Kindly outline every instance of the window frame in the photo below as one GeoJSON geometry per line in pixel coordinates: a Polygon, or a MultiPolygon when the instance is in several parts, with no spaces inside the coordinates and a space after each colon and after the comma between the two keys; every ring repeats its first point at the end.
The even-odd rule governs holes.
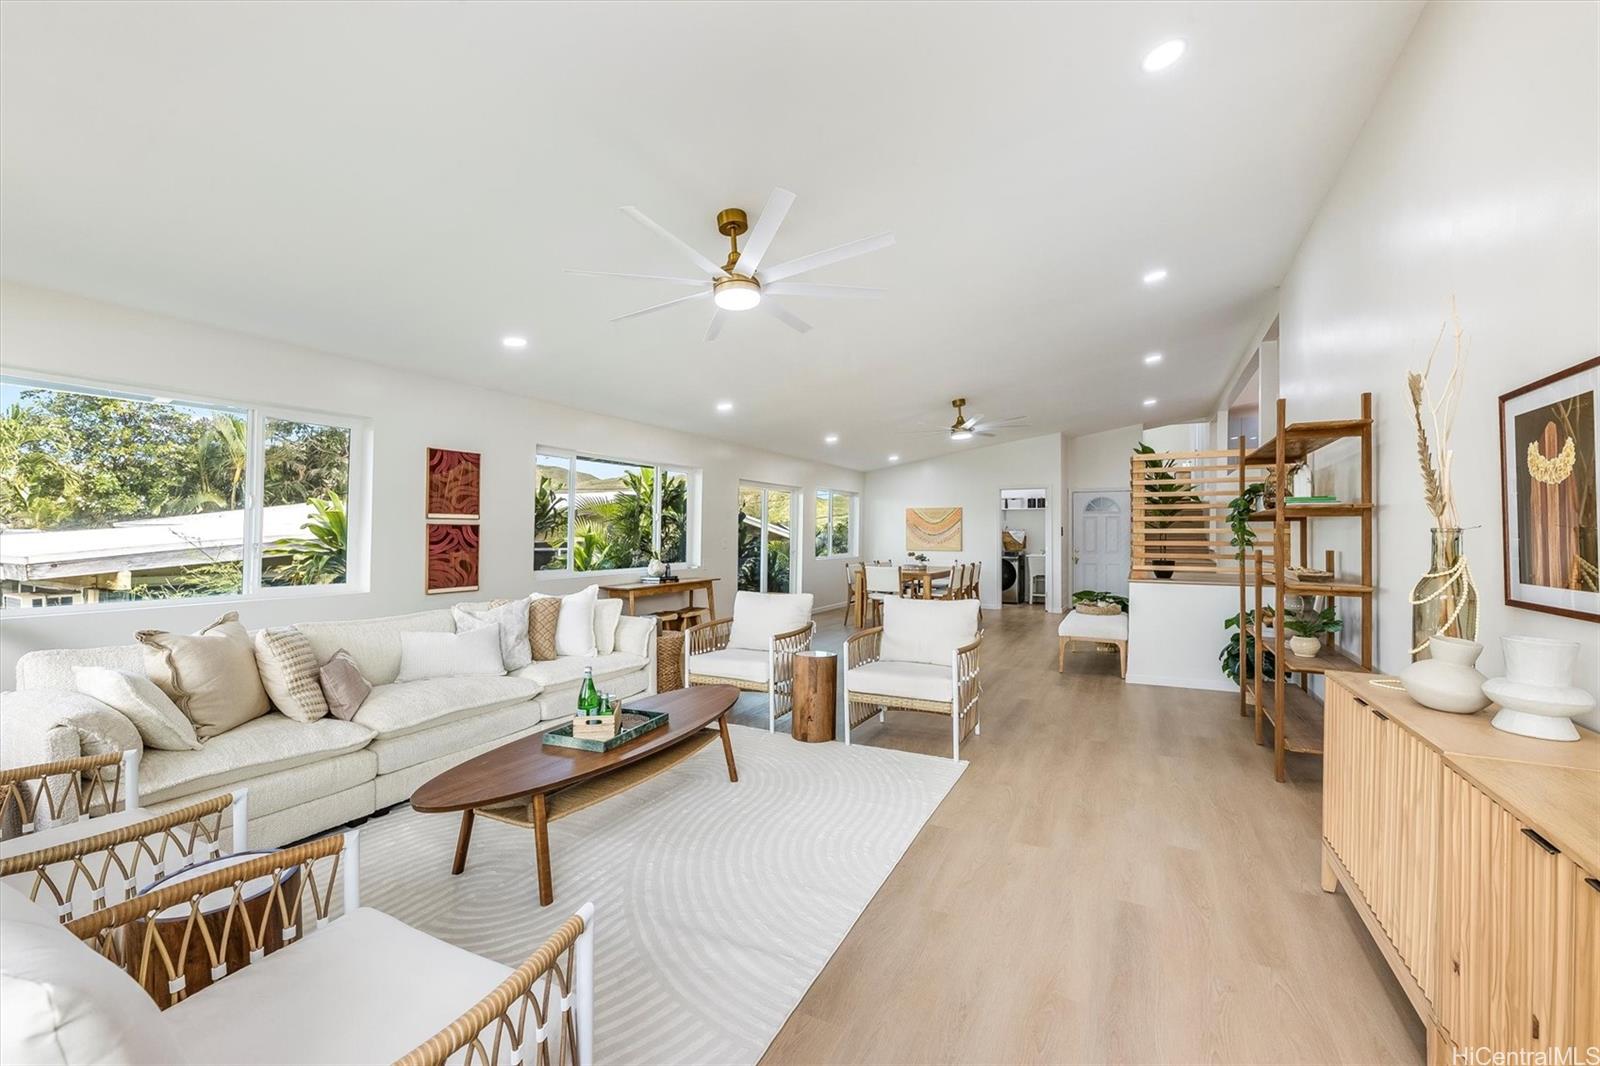
{"type": "MultiPolygon", "coordinates": [[[[562,459],[567,463],[565,567],[560,569],[532,569],[535,582],[562,581],[596,575],[642,574],[647,571],[645,566],[582,570],[575,569],[573,547],[576,530],[576,511],[572,504],[576,496],[576,462],[580,460],[651,469],[657,472],[657,486],[662,473],[681,474],[686,480],[684,561],[669,564],[683,571],[700,569],[699,505],[701,485],[701,470],[691,464],[667,460],[653,461],[598,454],[588,451],[557,446],[535,445],[533,452],[533,488],[537,492],[539,459],[562,459]]],[[[661,528],[663,492],[653,492],[651,550],[657,557],[661,551],[661,528]]]]}
{"type": "Polygon", "coordinates": [[[370,586],[370,457],[372,453],[372,421],[367,417],[326,411],[305,409],[127,383],[99,380],[19,367],[0,372],[0,381],[12,386],[85,394],[135,402],[186,405],[236,412],[245,417],[247,446],[246,480],[241,551],[241,591],[235,593],[22,608],[6,613],[8,623],[39,617],[177,608],[201,604],[230,604],[367,593],[370,586]],[[261,584],[265,485],[265,426],[270,419],[346,429],[351,434],[346,504],[347,536],[345,582],[337,584],[265,586],[261,584]]]}
{"type": "Polygon", "coordinates": [[[821,559],[825,558],[849,561],[859,558],[857,531],[860,493],[839,489],[815,489],[812,494],[812,511],[813,521],[812,538],[814,558],[821,559]],[[832,546],[833,502],[842,496],[848,502],[847,525],[847,545],[845,552],[835,552],[832,546]],[[818,530],[815,525],[816,517],[816,504],[825,498],[828,502],[828,551],[816,552],[816,542],[818,530]]]}

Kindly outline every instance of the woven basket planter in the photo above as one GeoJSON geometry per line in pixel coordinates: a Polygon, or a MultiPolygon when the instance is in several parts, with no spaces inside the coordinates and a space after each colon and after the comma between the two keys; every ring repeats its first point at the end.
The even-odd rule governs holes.
{"type": "Polygon", "coordinates": [[[657,658],[657,692],[673,691],[684,688],[683,661],[684,634],[678,631],[662,631],[658,633],[657,658]]]}
{"type": "Polygon", "coordinates": [[[1095,616],[1112,616],[1121,614],[1122,610],[1119,605],[1112,603],[1083,602],[1074,605],[1074,610],[1081,614],[1095,616]]]}

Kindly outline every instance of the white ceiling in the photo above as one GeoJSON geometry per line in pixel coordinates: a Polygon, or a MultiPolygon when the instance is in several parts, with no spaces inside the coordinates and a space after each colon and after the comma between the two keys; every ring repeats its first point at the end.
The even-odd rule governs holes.
{"type": "Polygon", "coordinates": [[[1030,416],[1031,433],[1170,421],[1208,413],[1228,369],[1272,310],[1272,295],[1419,11],[1412,3],[1004,4],[8,4],[0,5],[0,272],[6,277],[865,470],[957,447],[907,432],[908,423],[949,416],[948,399],[964,394],[973,413],[1030,416]],[[801,337],[765,314],[736,315],[715,344],[702,340],[710,309],[703,301],[614,325],[611,316],[684,293],[665,284],[568,277],[562,267],[682,274],[676,253],[616,209],[632,203],[713,257],[725,252],[712,218],[725,205],[757,212],[775,184],[799,195],[767,261],[774,263],[888,228],[898,245],[804,279],[888,287],[881,302],[787,300],[816,329],[801,337]],[[1172,35],[1190,42],[1182,62],[1158,77],[1140,71],[1143,54],[1172,35]],[[531,338],[526,352],[504,352],[497,338],[512,331],[531,338]],[[1155,265],[1171,271],[1165,285],[1147,289],[1139,277],[1155,265]],[[1153,370],[1141,358],[1158,348],[1167,359],[1153,370]]]}

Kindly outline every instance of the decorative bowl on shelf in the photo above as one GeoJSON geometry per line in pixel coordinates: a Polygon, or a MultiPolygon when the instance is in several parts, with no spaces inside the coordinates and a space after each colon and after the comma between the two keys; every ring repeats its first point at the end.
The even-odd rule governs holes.
{"type": "Polygon", "coordinates": [[[1288,568],[1288,575],[1291,580],[1303,582],[1320,582],[1331,581],[1334,576],[1333,571],[1317,568],[1288,568]]]}

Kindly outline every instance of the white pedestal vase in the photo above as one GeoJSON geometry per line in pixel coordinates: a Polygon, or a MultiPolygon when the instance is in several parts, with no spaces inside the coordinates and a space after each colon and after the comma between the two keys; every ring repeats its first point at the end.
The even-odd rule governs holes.
{"type": "Polygon", "coordinates": [[[1595,695],[1572,685],[1572,674],[1580,648],[1579,643],[1532,637],[1506,636],[1501,638],[1508,675],[1484,682],[1483,693],[1502,707],[1491,723],[1494,727],[1510,733],[1555,741],[1578,741],[1579,733],[1570,719],[1593,709],[1596,704],[1595,695]]]}
{"type": "Polygon", "coordinates": [[[1429,708],[1451,713],[1472,714],[1484,709],[1491,702],[1483,693],[1485,676],[1475,669],[1475,664],[1482,651],[1482,646],[1476,642],[1435,633],[1427,643],[1428,657],[1413,662],[1398,674],[1399,680],[1406,693],[1417,703],[1429,708]]]}

